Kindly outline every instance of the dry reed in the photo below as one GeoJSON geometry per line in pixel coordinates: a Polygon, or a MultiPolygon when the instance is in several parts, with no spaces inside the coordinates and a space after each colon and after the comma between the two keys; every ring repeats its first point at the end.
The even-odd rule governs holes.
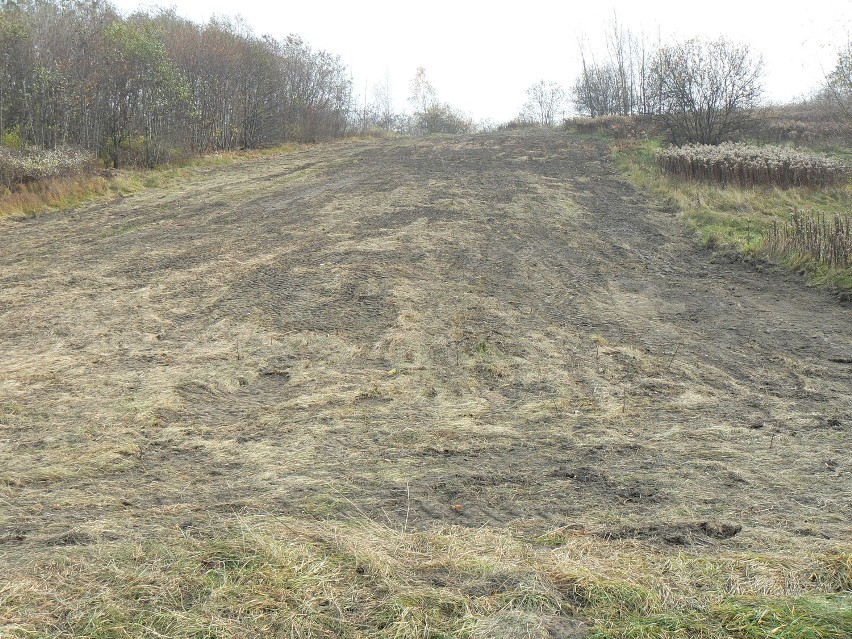
{"type": "Polygon", "coordinates": [[[782,223],[775,221],[764,234],[764,244],[769,253],[780,256],[806,256],[834,268],[843,269],[852,265],[852,227],[849,216],[834,215],[833,219],[828,219],[824,216],[809,215],[802,211],[794,213],[789,221],[782,223]]]}
{"type": "Polygon", "coordinates": [[[51,178],[74,176],[93,172],[97,165],[97,159],[92,155],[80,149],[70,148],[64,148],[52,150],[17,150],[0,147],[0,186],[10,190],[18,186],[51,178]]]}
{"type": "Polygon", "coordinates": [[[657,164],[662,172],[684,180],[711,182],[742,187],[773,186],[784,188],[801,187],[826,187],[844,185],[850,179],[850,167],[837,159],[826,156],[801,152],[790,148],[775,146],[756,147],[743,144],[726,143],[717,146],[707,145],[691,145],[660,150],[656,156],[657,164]]]}

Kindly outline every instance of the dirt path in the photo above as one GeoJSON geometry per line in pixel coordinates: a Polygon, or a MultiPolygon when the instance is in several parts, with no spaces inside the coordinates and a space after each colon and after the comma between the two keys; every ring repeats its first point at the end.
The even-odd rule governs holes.
{"type": "Polygon", "coordinates": [[[322,519],[364,515],[397,527],[428,528],[449,524],[545,529],[569,525],[599,534],[659,538],[668,543],[714,543],[739,531],[733,543],[798,548],[849,540],[852,398],[852,312],[824,292],[806,289],[795,278],[718,258],[696,246],[674,214],[655,206],[618,178],[601,145],[569,137],[528,133],[331,145],[200,172],[187,182],[100,206],[0,225],[0,549],[9,557],[40,544],[97,543],[237,513],[278,513],[322,519]]]}

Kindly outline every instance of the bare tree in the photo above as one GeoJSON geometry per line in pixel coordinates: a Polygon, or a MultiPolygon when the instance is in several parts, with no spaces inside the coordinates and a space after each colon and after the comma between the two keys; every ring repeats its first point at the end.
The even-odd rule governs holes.
{"type": "Polygon", "coordinates": [[[649,72],[650,49],[644,36],[635,34],[620,23],[616,14],[610,23],[605,35],[605,50],[599,61],[581,41],[580,48],[582,71],[572,87],[571,98],[576,110],[581,114],[593,117],[608,115],[629,115],[655,112],[658,107],[649,72]]]}
{"type": "Polygon", "coordinates": [[[622,103],[618,88],[617,74],[614,68],[607,65],[601,66],[587,63],[583,56],[583,69],[581,74],[576,80],[572,89],[572,101],[578,113],[591,117],[619,114],[622,103]]]}
{"type": "Polygon", "coordinates": [[[848,120],[852,115],[852,38],[838,52],[835,68],[827,75],[823,91],[836,114],[848,120]]]}
{"type": "Polygon", "coordinates": [[[557,119],[562,113],[565,100],[565,93],[561,86],[554,82],[547,82],[541,80],[530,87],[527,91],[528,98],[522,109],[520,116],[522,121],[534,122],[542,126],[551,126],[556,123],[557,119]]]}
{"type": "Polygon", "coordinates": [[[753,56],[748,46],[732,43],[724,39],[709,41],[693,39],[679,44],[660,48],[655,57],[652,67],[653,80],[657,83],[662,114],[672,142],[677,144],[690,143],[716,144],[744,132],[754,122],[754,111],[758,105],[762,91],[761,85],[762,61],[753,56]]]}
{"type": "Polygon", "coordinates": [[[397,125],[398,117],[394,110],[392,89],[389,73],[386,72],[383,82],[373,87],[373,108],[376,118],[376,124],[379,128],[389,131],[394,130],[397,125]]]}
{"type": "Polygon", "coordinates": [[[424,67],[419,67],[416,72],[415,76],[410,85],[410,92],[409,102],[412,106],[416,114],[428,112],[430,108],[434,107],[438,102],[436,91],[432,84],[428,80],[424,67]]]}
{"type": "Polygon", "coordinates": [[[415,132],[430,134],[435,133],[451,133],[455,134],[468,133],[473,130],[473,123],[468,117],[438,99],[436,90],[427,78],[424,67],[419,67],[414,78],[411,83],[411,94],[408,100],[414,109],[412,127],[415,132]]]}

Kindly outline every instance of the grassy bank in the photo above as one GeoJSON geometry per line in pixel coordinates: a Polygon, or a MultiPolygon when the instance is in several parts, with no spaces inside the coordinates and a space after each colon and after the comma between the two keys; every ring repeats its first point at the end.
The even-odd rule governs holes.
{"type": "Polygon", "coordinates": [[[852,634],[852,599],[841,591],[849,588],[852,575],[849,557],[701,552],[700,548],[663,551],[634,541],[609,540],[577,530],[556,530],[535,540],[487,530],[451,529],[441,532],[409,533],[367,521],[310,522],[278,517],[247,517],[237,520],[176,525],[169,538],[128,543],[99,542],[96,552],[86,546],[95,539],[82,531],[64,547],[39,553],[0,586],[0,633],[15,637],[221,637],[244,636],[436,638],[441,637],[542,637],[646,638],[839,639],[852,634]]]}
{"type": "Polygon", "coordinates": [[[292,152],[299,147],[293,144],[265,150],[219,153],[195,158],[150,169],[126,169],[88,172],[62,176],[50,177],[8,187],[0,187],[0,218],[28,217],[46,212],[72,208],[85,204],[128,195],[146,188],[156,188],[184,178],[193,171],[202,168],[246,161],[268,154],[292,152]]]}
{"type": "Polygon", "coordinates": [[[820,188],[801,187],[784,189],[768,186],[745,188],[715,184],[704,181],[688,181],[661,173],[656,164],[656,153],[662,148],[658,140],[618,141],[614,142],[616,160],[631,181],[639,187],[666,200],[683,213],[685,219],[706,246],[731,251],[752,258],[770,261],[805,274],[812,283],[836,288],[847,294],[852,290],[852,267],[837,268],[798,252],[771,253],[767,250],[765,237],[775,223],[786,224],[798,213],[817,218],[831,219],[834,215],[849,216],[852,211],[852,188],[849,184],[820,188]]]}

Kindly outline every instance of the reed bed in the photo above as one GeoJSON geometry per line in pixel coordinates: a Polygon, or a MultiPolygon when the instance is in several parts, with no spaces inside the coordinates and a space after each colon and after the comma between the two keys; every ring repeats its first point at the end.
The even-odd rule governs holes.
{"type": "Polygon", "coordinates": [[[832,219],[799,211],[794,213],[789,221],[781,223],[775,221],[764,234],[764,245],[770,254],[781,256],[805,256],[834,268],[844,269],[852,265],[852,226],[849,216],[835,214],[832,219]]]}
{"type": "Polygon", "coordinates": [[[823,155],[807,153],[781,146],[766,146],[758,147],[736,143],[725,143],[720,145],[690,145],[665,149],[656,154],[657,165],[662,172],[684,180],[710,182],[741,187],[772,186],[783,188],[802,187],[828,187],[846,184],[852,174],[852,168],[837,159],[823,155]]]}
{"type": "Polygon", "coordinates": [[[97,167],[97,159],[91,154],[79,149],[69,147],[52,150],[19,150],[0,147],[0,186],[10,190],[18,186],[52,178],[75,176],[94,172],[97,167]]]}

